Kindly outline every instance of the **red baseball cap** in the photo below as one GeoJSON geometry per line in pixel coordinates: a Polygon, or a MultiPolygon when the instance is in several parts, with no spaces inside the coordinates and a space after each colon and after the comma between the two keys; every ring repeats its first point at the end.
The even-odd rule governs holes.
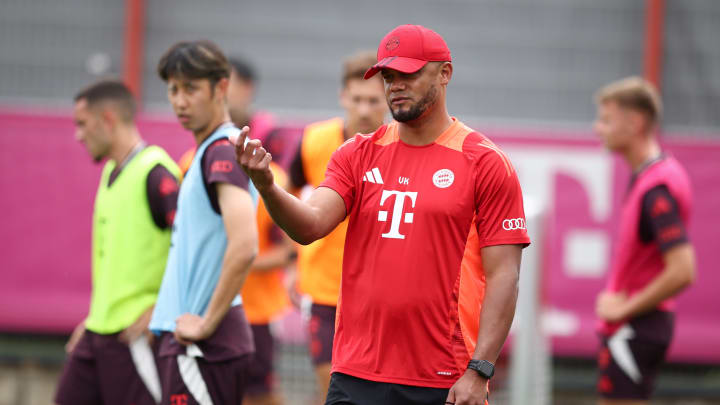
{"type": "Polygon", "coordinates": [[[419,25],[401,25],[389,32],[381,41],[378,47],[377,56],[378,63],[373,66],[365,73],[364,78],[368,79],[385,67],[405,73],[414,73],[431,61],[451,61],[450,52],[443,38],[434,31],[419,25]]]}

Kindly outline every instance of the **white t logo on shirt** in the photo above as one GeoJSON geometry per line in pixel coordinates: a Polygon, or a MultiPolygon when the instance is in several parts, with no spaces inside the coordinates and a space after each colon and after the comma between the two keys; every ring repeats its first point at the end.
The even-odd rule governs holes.
{"type": "MultiPolygon", "coordinates": [[[[382,196],[380,202],[381,207],[382,207],[387,198],[394,195],[395,196],[395,200],[392,213],[391,224],[389,232],[381,234],[382,238],[405,239],[405,235],[399,234],[399,228],[401,220],[406,223],[413,223],[413,213],[408,212],[403,214],[403,210],[405,197],[410,197],[412,209],[414,208],[418,193],[416,192],[404,192],[392,190],[383,190],[382,196]]],[[[387,222],[388,211],[381,210],[378,214],[378,220],[381,222],[387,222]]]]}

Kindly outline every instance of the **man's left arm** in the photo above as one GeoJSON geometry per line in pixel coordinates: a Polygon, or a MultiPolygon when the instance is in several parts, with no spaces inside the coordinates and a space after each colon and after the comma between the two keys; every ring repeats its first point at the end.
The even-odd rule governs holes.
{"type": "MultiPolygon", "coordinates": [[[[495,364],[506,338],[513,320],[518,294],[518,287],[521,256],[523,245],[498,245],[481,248],[482,262],[486,278],[486,291],[480,315],[480,324],[476,347],[472,356],[472,360],[485,360],[495,364]]],[[[464,374],[450,390],[454,397],[448,400],[458,405],[465,404],[484,404],[487,391],[488,380],[484,378],[475,370],[467,369],[464,374]]]]}
{"type": "Polygon", "coordinates": [[[514,317],[517,298],[520,267],[523,245],[496,245],[482,248],[482,261],[486,279],[486,290],[480,317],[480,324],[477,343],[472,360],[485,360],[495,362],[506,339],[514,317]]]}
{"type": "MultiPolygon", "coordinates": [[[[479,318],[479,329],[476,347],[472,355],[472,360],[486,361],[494,365],[505,341],[514,317],[517,298],[522,249],[528,245],[530,240],[527,234],[521,188],[515,172],[508,158],[500,150],[492,149],[484,158],[481,168],[484,180],[476,185],[476,209],[482,266],[486,280],[485,293],[479,318]]],[[[488,379],[473,369],[467,369],[451,389],[447,401],[459,405],[478,405],[486,403],[488,379]]]]}
{"type": "Polygon", "coordinates": [[[233,300],[241,289],[250,267],[257,253],[258,245],[258,240],[254,206],[251,196],[247,191],[235,185],[224,183],[216,183],[218,195],[218,201],[228,241],[222,265],[221,273],[216,287],[210,300],[206,313],[202,316],[190,314],[184,314],[178,318],[175,336],[178,341],[185,344],[194,341],[206,339],[212,335],[229,309],[233,300]]]}

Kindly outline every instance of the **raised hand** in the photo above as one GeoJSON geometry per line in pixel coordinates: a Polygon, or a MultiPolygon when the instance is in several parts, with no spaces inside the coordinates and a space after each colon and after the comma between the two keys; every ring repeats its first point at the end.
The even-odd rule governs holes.
{"type": "Polygon", "coordinates": [[[239,136],[230,138],[230,141],[235,144],[236,156],[236,160],[242,169],[252,181],[257,190],[262,193],[263,191],[268,189],[273,185],[274,179],[271,171],[269,165],[272,159],[271,154],[266,151],[258,139],[248,140],[248,136],[250,131],[249,126],[243,127],[239,136]]]}

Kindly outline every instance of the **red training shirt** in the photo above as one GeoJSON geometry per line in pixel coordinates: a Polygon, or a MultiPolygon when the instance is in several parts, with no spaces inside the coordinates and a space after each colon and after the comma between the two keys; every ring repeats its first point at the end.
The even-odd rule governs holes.
{"type": "Polygon", "coordinates": [[[521,190],[516,174],[508,158],[488,139],[453,118],[453,124],[430,145],[410,146],[399,139],[397,122],[382,126],[373,135],[356,135],[335,152],[328,166],[325,181],[320,185],[335,190],[344,200],[349,217],[349,225],[345,246],[340,299],[338,306],[333,354],[333,370],[367,380],[428,387],[449,388],[464,372],[476,344],[480,310],[484,296],[485,278],[481,260],[481,247],[505,244],[530,244],[526,229],[521,190]]]}

